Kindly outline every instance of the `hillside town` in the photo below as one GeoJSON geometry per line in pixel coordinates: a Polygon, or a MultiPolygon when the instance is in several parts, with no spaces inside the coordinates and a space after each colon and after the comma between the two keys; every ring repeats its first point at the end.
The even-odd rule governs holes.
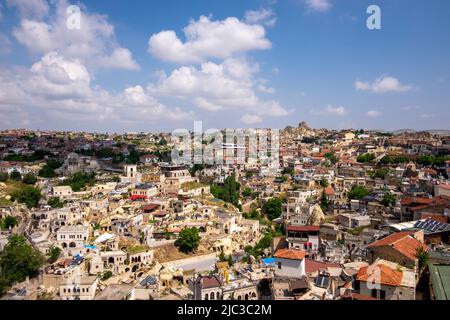
{"type": "MultiPolygon", "coordinates": [[[[251,159],[248,149],[275,143],[269,134],[250,147],[245,141],[219,144],[224,163],[174,162],[171,153],[180,141],[170,133],[97,134],[84,132],[61,132],[18,130],[5,130],[0,133],[0,293],[4,300],[450,300],[450,136],[449,132],[377,131],[312,129],[303,121],[296,127],[288,127],[279,132],[277,162],[251,159]]],[[[214,142],[205,138],[200,144],[201,151],[214,142]]]]}

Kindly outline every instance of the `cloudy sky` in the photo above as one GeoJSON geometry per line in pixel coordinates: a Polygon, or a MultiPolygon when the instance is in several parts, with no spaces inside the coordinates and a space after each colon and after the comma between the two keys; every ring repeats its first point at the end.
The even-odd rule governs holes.
{"type": "Polygon", "coordinates": [[[204,128],[286,127],[306,120],[312,127],[384,129],[450,129],[450,21],[448,17],[450,1],[446,0],[369,0],[185,0],[123,0],[71,2],[67,0],[0,0],[0,129],[19,128],[108,132],[139,131],[171,131],[177,128],[193,129],[193,120],[202,120],[204,128]],[[367,9],[373,3],[381,8],[382,30],[370,30],[366,27],[367,9]],[[81,11],[80,28],[76,28],[76,18],[68,8],[72,4],[79,4],[81,11]]]}

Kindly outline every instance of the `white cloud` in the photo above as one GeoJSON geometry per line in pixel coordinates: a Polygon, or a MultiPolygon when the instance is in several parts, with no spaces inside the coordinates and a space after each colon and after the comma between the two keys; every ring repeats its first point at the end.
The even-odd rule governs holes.
{"type": "Polygon", "coordinates": [[[379,111],[375,110],[372,110],[368,111],[366,115],[368,116],[366,117],[375,118],[379,117],[383,114],[379,111]]]}
{"type": "Polygon", "coordinates": [[[58,0],[51,8],[48,18],[44,19],[32,18],[34,19],[26,18],[21,19],[20,25],[13,30],[14,37],[31,52],[38,54],[45,54],[51,51],[57,51],[67,58],[76,58],[81,60],[89,69],[108,68],[134,70],[139,69],[138,65],[133,59],[131,52],[127,49],[119,46],[115,36],[114,28],[107,20],[107,16],[88,13],[85,7],[81,7],[81,28],[78,30],[70,30],[67,26],[67,21],[66,10],[69,4],[66,0],[58,0]]]}
{"type": "Polygon", "coordinates": [[[180,39],[174,31],[165,31],[152,35],[148,44],[148,51],[155,57],[162,60],[178,63],[200,63],[212,58],[227,59],[235,54],[255,50],[262,50],[271,48],[271,43],[266,37],[264,26],[247,24],[234,17],[230,17],[222,21],[212,21],[210,17],[201,16],[198,21],[191,20],[189,24],[183,31],[186,37],[185,43],[180,39]]]}
{"type": "Polygon", "coordinates": [[[244,114],[246,115],[242,116],[240,120],[244,123],[248,125],[252,125],[254,124],[261,123],[263,120],[260,116],[248,114],[244,114]]]}
{"type": "Polygon", "coordinates": [[[33,121],[45,117],[45,122],[49,119],[62,118],[72,121],[108,121],[118,123],[124,123],[162,120],[189,120],[194,118],[194,114],[177,108],[169,108],[158,101],[146,90],[140,86],[128,87],[123,92],[112,93],[91,84],[91,76],[80,60],[76,59],[68,59],[55,52],[50,52],[28,69],[0,70],[0,109],[3,115],[10,120],[15,118],[14,113],[6,114],[3,110],[20,109],[25,119],[29,114],[34,114],[33,121]]]}
{"type": "Polygon", "coordinates": [[[398,79],[394,77],[386,76],[382,76],[374,81],[373,83],[364,82],[357,80],[354,85],[356,90],[363,91],[371,91],[375,93],[400,92],[405,92],[409,91],[413,89],[413,87],[409,85],[402,85],[398,79]]]}
{"type": "Polygon", "coordinates": [[[259,115],[263,115],[275,117],[284,116],[290,114],[277,101],[264,101],[259,98],[255,92],[258,88],[259,82],[254,80],[254,75],[258,72],[259,68],[257,65],[249,64],[246,60],[230,58],[219,64],[209,62],[201,64],[199,68],[192,66],[188,67],[186,66],[175,69],[169,76],[165,75],[161,77],[159,82],[154,88],[150,88],[155,94],[163,96],[174,97],[189,101],[199,108],[205,111],[218,111],[224,109],[246,110],[251,111],[259,115]]]}
{"type": "Polygon", "coordinates": [[[42,18],[46,16],[49,12],[49,8],[48,4],[46,0],[6,0],[7,5],[11,7],[15,7],[18,9],[19,13],[22,18],[42,18]]]}
{"type": "Polygon", "coordinates": [[[307,7],[311,10],[314,11],[324,12],[327,11],[332,8],[332,5],[331,0],[306,0],[307,7]]]}
{"type": "Polygon", "coordinates": [[[433,114],[421,114],[420,118],[421,117],[422,119],[426,119],[425,120],[434,118],[436,116],[433,114]]]}
{"type": "Polygon", "coordinates": [[[272,27],[276,24],[277,18],[274,12],[269,8],[270,9],[262,8],[264,9],[256,10],[250,10],[245,13],[245,22],[249,24],[260,24],[264,25],[268,27],[272,27]]]}
{"type": "Polygon", "coordinates": [[[263,93],[272,94],[273,94],[277,91],[275,89],[270,87],[266,87],[264,84],[260,84],[258,87],[258,90],[263,93]]]}
{"type": "Polygon", "coordinates": [[[10,39],[4,34],[0,32],[0,54],[7,54],[11,52],[11,47],[12,45],[10,39]]]}
{"type": "Polygon", "coordinates": [[[274,88],[267,86],[268,81],[265,79],[260,79],[259,81],[260,83],[257,88],[260,92],[268,94],[275,94],[276,92],[276,90],[274,88]]]}
{"type": "Polygon", "coordinates": [[[329,116],[333,115],[336,116],[342,116],[346,114],[347,112],[347,110],[343,107],[342,106],[338,106],[328,105],[325,109],[319,110],[311,110],[311,114],[318,116],[329,116]]]}

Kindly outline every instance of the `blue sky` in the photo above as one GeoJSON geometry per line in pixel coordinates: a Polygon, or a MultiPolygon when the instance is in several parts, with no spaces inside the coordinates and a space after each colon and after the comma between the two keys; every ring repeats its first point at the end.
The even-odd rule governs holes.
{"type": "Polygon", "coordinates": [[[156,1],[94,0],[77,3],[64,0],[0,0],[0,128],[28,127],[33,129],[80,130],[110,132],[171,130],[178,128],[193,129],[193,120],[202,120],[205,128],[244,127],[263,127],[282,128],[306,120],[312,127],[384,129],[450,129],[450,21],[448,17],[450,2],[445,0],[419,1],[344,0],[222,0],[156,1]],[[382,30],[370,30],[366,27],[367,7],[373,3],[381,8],[382,30]],[[66,26],[67,6],[79,3],[81,10],[80,29],[70,31],[66,26]]]}

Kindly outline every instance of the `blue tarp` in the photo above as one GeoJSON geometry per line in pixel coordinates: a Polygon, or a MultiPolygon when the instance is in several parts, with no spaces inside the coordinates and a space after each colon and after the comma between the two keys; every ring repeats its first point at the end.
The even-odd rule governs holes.
{"type": "Polygon", "coordinates": [[[263,259],[262,259],[264,264],[267,266],[270,265],[275,265],[275,258],[265,258],[263,259]]]}

